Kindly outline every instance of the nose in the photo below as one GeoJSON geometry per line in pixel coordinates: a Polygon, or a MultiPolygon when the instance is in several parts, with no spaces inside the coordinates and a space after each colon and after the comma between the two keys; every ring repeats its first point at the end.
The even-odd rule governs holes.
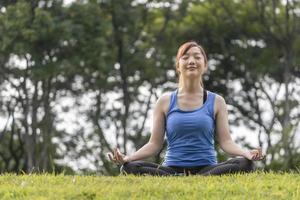
{"type": "Polygon", "coordinates": [[[193,57],[190,57],[188,61],[189,66],[190,65],[194,65],[195,63],[195,61],[193,57]]]}

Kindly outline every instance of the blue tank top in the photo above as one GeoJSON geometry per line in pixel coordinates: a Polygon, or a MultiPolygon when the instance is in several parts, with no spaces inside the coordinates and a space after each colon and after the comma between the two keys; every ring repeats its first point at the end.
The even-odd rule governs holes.
{"type": "Polygon", "coordinates": [[[198,166],[213,165],[217,163],[216,152],[214,146],[214,133],[215,129],[214,116],[214,109],[215,93],[207,91],[207,99],[201,107],[191,111],[184,111],[178,108],[177,101],[177,90],[172,93],[169,108],[166,119],[166,124],[167,150],[163,166],[169,166],[192,167],[198,166]]]}

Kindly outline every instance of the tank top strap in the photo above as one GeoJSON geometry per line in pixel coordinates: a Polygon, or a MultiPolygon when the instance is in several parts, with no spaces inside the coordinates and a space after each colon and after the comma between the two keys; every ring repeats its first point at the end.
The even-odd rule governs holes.
{"type": "Polygon", "coordinates": [[[216,94],[212,92],[208,91],[207,92],[207,102],[208,100],[207,104],[208,103],[207,107],[208,105],[208,110],[211,117],[214,119],[214,110],[215,98],[216,94]]]}
{"type": "Polygon", "coordinates": [[[168,113],[173,109],[176,107],[176,103],[177,89],[171,93],[170,102],[169,106],[168,113]]]}

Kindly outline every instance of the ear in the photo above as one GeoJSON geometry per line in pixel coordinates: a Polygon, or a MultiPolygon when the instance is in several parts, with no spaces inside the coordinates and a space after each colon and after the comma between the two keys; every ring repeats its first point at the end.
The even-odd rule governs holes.
{"type": "Polygon", "coordinates": [[[179,67],[176,67],[176,72],[179,76],[181,72],[180,73],[179,67]]]}

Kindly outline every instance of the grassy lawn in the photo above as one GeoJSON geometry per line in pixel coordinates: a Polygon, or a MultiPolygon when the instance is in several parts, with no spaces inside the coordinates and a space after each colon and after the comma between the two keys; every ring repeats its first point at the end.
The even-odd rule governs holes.
{"type": "Polygon", "coordinates": [[[248,199],[300,199],[300,174],[282,173],[283,174],[257,172],[252,174],[207,177],[199,176],[177,177],[160,177],[140,176],[142,177],[126,176],[111,177],[109,176],[79,176],[53,175],[49,174],[41,175],[18,175],[6,174],[0,175],[0,199],[28,199],[32,200],[39,199],[76,199],[80,200],[89,199],[189,199],[248,199]]]}

